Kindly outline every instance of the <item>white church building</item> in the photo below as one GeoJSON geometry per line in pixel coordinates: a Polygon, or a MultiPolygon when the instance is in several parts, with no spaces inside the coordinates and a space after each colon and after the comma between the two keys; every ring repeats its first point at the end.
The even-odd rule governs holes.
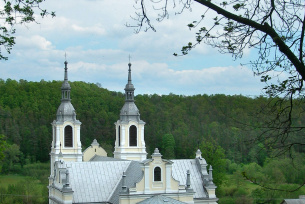
{"type": "Polygon", "coordinates": [[[100,146],[96,140],[82,153],[80,129],[81,123],[76,117],[76,113],[71,101],[70,96],[71,88],[68,81],[67,62],[65,64],[64,81],[61,88],[62,95],[61,99],[61,103],[57,111],[57,118],[52,122],[53,135],[52,144],[50,155],[51,170],[48,187],[49,191],[49,203],[60,203],[64,204],[81,203],[96,204],[100,203],[119,204],[149,204],[169,203],[176,204],[193,203],[216,204],[218,200],[215,194],[216,187],[213,182],[212,171],[212,167],[208,171],[206,160],[202,158],[200,150],[197,150],[196,154],[193,159],[176,159],[170,160],[162,159],[162,156],[157,147],[151,157],[147,159],[144,134],[144,130],[145,122],[140,119],[140,114],[134,100],[134,86],[131,79],[131,65],[129,62],[128,79],[125,89],[125,103],[120,112],[120,119],[115,123],[116,135],[114,157],[107,157],[106,151],[100,146]]]}

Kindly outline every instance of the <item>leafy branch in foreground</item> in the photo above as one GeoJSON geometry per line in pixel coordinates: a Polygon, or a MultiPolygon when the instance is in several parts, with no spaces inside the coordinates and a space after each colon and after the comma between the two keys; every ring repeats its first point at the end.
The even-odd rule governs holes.
{"type": "Polygon", "coordinates": [[[4,4],[0,9],[0,23],[1,21],[0,28],[0,60],[6,60],[9,58],[3,55],[3,50],[10,54],[12,48],[15,44],[15,39],[14,35],[16,31],[15,25],[20,24],[26,24],[32,22],[36,22],[36,17],[37,19],[36,13],[39,13],[42,18],[48,15],[55,17],[55,12],[49,12],[45,9],[41,8],[41,4],[46,0],[3,0],[0,5],[4,4]]]}
{"type": "MultiPolygon", "coordinates": [[[[305,14],[305,3],[301,0],[290,1],[282,0],[234,0],[228,1],[192,0],[138,0],[135,5],[140,5],[136,11],[136,22],[140,22],[135,25],[137,33],[143,28],[146,31],[150,29],[155,30],[150,16],[159,16],[155,19],[157,23],[169,17],[169,10],[171,5],[174,10],[179,10],[174,14],[180,14],[187,9],[191,11],[193,7],[202,7],[202,15],[197,19],[188,24],[188,28],[192,30],[196,29],[195,40],[182,47],[181,55],[186,55],[199,44],[204,43],[218,49],[220,53],[230,53],[234,59],[241,58],[245,52],[250,49],[257,51],[257,58],[249,62],[255,75],[261,76],[261,81],[266,84],[264,91],[274,101],[265,107],[260,113],[263,114],[262,119],[261,126],[263,134],[257,137],[255,141],[259,143],[265,140],[269,141],[270,148],[275,149],[279,149],[279,153],[284,153],[290,150],[295,144],[304,146],[304,142],[300,142],[291,141],[291,133],[300,132],[305,125],[295,123],[295,118],[300,117],[300,114],[294,111],[295,106],[302,106],[304,98],[304,92],[303,83],[305,79],[304,52],[305,14]],[[292,99],[297,99],[299,103],[294,103],[292,99]]],[[[174,56],[179,56],[175,52],[174,56]]]]}

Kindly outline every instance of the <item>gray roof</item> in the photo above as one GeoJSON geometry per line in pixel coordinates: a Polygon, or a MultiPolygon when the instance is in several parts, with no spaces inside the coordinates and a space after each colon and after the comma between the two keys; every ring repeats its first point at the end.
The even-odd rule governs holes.
{"type": "Polygon", "coordinates": [[[119,202],[119,194],[122,188],[122,178],[123,172],[126,172],[126,184],[128,188],[135,187],[136,183],[140,181],[143,177],[143,173],[140,166],[139,162],[118,159],[106,157],[99,156],[95,156],[92,161],[88,162],[73,162],[67,163],[68,168],[70,173],[70,185],[74,191],[73,198],[73,203],[79,203],[108,202],[116,204],[120,203],[119,202]]]}
{"type": "Polygon", "coordinates": [[[128,120],[126,121],[131,120],[140,121],[140,115],[139,111],[137,107],[133,101],[125,101],[125,103],[120,112],[120,120],[128,120]]]}
{"type": "Polygon", "coordinates": [[[162,203],[171,204],[185,204],[185,202],[182,202],[165,196],[161,195],[155,195],[157,196],[152,196],[152,197],[140,202],[137,203],[140,204],[164,204],[162,203]]]}
{"type": "Polygon", "coordinates": [[[182,159],[178,160],[170,160],[173,162],[172,167],[172,175],[174,179],[180,181],[180,185],[186,185],[187,174],[187,170],[190,170],[191,188],[195,191],[194,198],[207,198],[207,195],[203,186],[201,175],[200,171],[199,170],[196,165],[196,160],[194,159],[182,159]]]}
{"type": "Polygon", "coordinates": [[[118,185],[121,180],[123,172],[126,171],[131,161],[106,161],[102,162],[76,162],[66,163],[69,169],[70,175],[70,185],[74,191],[73,196],[73,203],[83,203],[104,202],[108,202],[111,198],[113,193],[117,188],[118,185]]]}
{"type": "Polygon", "coordinates": [[[117,159],[119,158],[108,157],[96,155],[95,155],[89,160],[92,161],[129,161],[131,160],[117,159]]]}
{"type": "MultiPolygon", "coordinates": [[[[138,161],[132,161],[113,158],[100,156],[94,156],[90,162],[72,162],[66,163],[70,173],[70,184],[74,192],[73,197],[73,203],[88,203],[99,202],[97,203],[108,202],[118,204],[119,202],[119,197],[122,187],[122,176],[124,171],[126,174],[126,186],[129,188],[133,188],[142,179],[144,174],[138,161]]],[[[191,184],[191,188],[195,191],[194,198],[207,198],[207,195],[202,183],[201,175],[196,165],[195,159],[183,159],[179,160],[170,160],[173,162],[172,166],[173,178],[180,181],[180,185],[186,185],[187,170],[190,170],[191,184]]],[[[163,197],[151,197],[153,201],[160,199],[163,197]]],[[[141,203],[149,203],[149,198],[146,202],[142,201],[141,203]]],[[[180,201],[176,201],[177,204],[181,203],[180,201]]],[[[156,203],[155,201],[150,203],[156,203]]]]}
{"type": "Polygon", "coordinates": [[[70,101],[62,101],[57,111],[57,121],[73,121],[76,116],[75,110],[73,106],[70,101]]]}
{"type": "Polygon", "coordinates": [[[305,204],[305,199],[284,199],[284,201],[280,204],[305,204]]]}
{"type": "MultiPolygon", "coordinates": [[[[139,162],[135,161],[131,161],[130,165],[128,167],[127,171],[125,172],[126,174],[126,186],[129,188],[136,187],[136,183],[138,183],[143,177],[144,173],[141,169],[139,162]]],[[[121,181],[111,197],[110,202],[113,203],[118,204],[119,202],[119,195],[122,188],[122,179],[121,181]]]]}

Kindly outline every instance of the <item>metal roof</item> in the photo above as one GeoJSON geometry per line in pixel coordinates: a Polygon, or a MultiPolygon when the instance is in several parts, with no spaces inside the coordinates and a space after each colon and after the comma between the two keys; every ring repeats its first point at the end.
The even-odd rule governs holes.
{"type": "Polygon", "coordinates": [[[173,162],[172,167],[172,175],[174,179],[180,181],[180,185],[186,185],[187,174],[187,170],[190,170],[191,188],[195,191],[194,198],[206,198],[207,196],[203,187],[202,178],[201,179],[201,174],[196,164],[196,160],[194,159],[181,159],[177,160],[170,160],[173,162]]]}
{"type": "Polygon", "coordinates": [[[305,204],[305,199],[284,199],[284,201],[280,204],[305,204]]]}
{"type": "MultiPolygon", "coordinates": [[[[73,203],[94,203],[108,202],[116,204],[119,203],[119,194],[122,188],[122,176],[124,171],[126,174],[126,186],[129,188],[135,187],[136,183],[142,179],[144,174],[141,168],[140,162],[134,161],[124,160],[107,157],[96,156],[89,162],[72,162],[66,163],[70,173],[70,184],[74,192],[73,197],[73,203]]],[[[195,191],[194,198],[208,198],[203,185],[200,172],[197,167],[195,159],[182,159],[180,160],[170,160],[173,162],[172,167],[172,175],[174,179],[180,181],[180,185],[186,185],[187,170],[190,170],[191,188],[195,191]]],[[[158,199],[158,197],[152,198],[152,200],[158,199]]],[[[148,199],[145,203],[149,203],[148,199]]]]}
{"type": "Polygon", "coordinates": [[[69,169],[70,175],[70,184],[74,192],[73,195],[73,203],[84,203],[101,202],[105,202],[109,201],[112,196],[113,192],[116,190],[117,186],[121,180],[123,172],[126,171],[131,161],[105,161],[103,162],[76,162],[66,163],[69,169]]]}

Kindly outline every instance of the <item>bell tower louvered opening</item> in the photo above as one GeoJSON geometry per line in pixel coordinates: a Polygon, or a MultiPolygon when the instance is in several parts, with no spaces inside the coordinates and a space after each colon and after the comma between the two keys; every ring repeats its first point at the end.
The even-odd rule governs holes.
{"type": "Polygon", "coordinates": [[[65,127],[65,135],[64,137],[65,147],[73,147],[73,140],[72,127],[68,125],[68,126],[65,127]]]}
{"type": "Polygon", "coordinates": [[[130,125],[129,132],[129,146],[137,146],[137,127],[133,125],[131,127],[130,125]]]}

